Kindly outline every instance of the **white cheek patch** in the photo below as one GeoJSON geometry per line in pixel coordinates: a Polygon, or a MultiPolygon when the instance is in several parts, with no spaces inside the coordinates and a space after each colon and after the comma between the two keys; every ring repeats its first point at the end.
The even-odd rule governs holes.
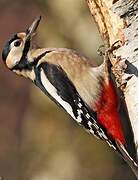
{"type": "Polygon", "coordinates": [[[40,73],[41,77],[41,81],[47,92],[59,103],[60,103],[60,104],[72,117],[73,118],[75,119],[75,117],[73,113],[72,106],[71,108],[70,104],[65,101],[57,94],[57,90],[56,89],[50,82],[46,76],[43,69],[41,69],[41,75],[40,73]]]}
{"type": "Polygon", "coordinates": [[[22,56],[23,51],[23,47],[17,47],[11,46],[11,49],[8,55],[6,61],[6,65],[9,66],[7,67],[11,69],[13,67],[19,62],[22,56]]]}

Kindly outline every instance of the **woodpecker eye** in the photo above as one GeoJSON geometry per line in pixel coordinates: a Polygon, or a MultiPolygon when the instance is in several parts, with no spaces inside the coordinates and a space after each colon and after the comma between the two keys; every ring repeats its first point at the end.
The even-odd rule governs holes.
{"type": "Polygon", "coordinates": [[[14,42],[14,46],[17,47],[19,47],[21,43],[21,42],[22,41],[18,40],[14,42]]]}

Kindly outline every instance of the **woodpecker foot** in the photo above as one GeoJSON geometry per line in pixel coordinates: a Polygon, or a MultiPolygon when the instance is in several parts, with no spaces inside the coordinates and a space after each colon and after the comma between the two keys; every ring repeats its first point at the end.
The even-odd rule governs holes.
{"type": "Polygon", "coordinates": [[[114,50],[116,50],[122,46],[122,41],[120,40],[118,40],[112,44],[111,47],[109,47],[106,51],[105,47],[106,49],[105,45],[100,45],[97,51],[98,55],[103,56],[108,56],[112,53],[113,53],[114,50]]]}
{"type": "Polygon", "coordinates": [[[114,50],[116,50],[122,46],[123,42],[120,40],[116,40],[118,41],[115,41],[107,51],[109,52],[107,53],[113,53],[114,50]]]}
{"type": "MultiPolygon", "coordinates": [[[[107,59],[111,59],[115,58],[115,63],[112,62],[112,64],[113,66],[119,62],[121,60],[118,58],[116,58],[116,56],[113,52],[118,49],[122,46],[122,41],[120,40],[118,40],[112,44],[111,47],[108,48],[105,52],[105,61],[107,59]]],[[[111,62],[110,65],[111,67],[111,62]]]]}
{"type": "Polygon", "coordinates": [[[104,45],[100,45],[97,51],[98,55],[100,56],[104,56],[105,54],[105,46],[104,45]]]}
{"type": "Polygon", "coordinates": [[[130,78],[131,78],[129,74],[124,75],[124,73],[127,67],[126,61],[120,61],[119,58],[112,68],[113,74],[115,75],[116,79],[117,87],[118,87],[123,91],[125,91],[126,86],[129,79],[130,78]]]}
{"type": "Polygon", "coordinates": [[[103,62],[104,66],[104,78],[107,85],[109,82],[111,71],[111,65],[109,57],[109,49],[107,49],[104,53],[103,58],[104,56],[104,64],[103,62]]]}
{"type": "Polygon", "coordinates": [[[110,77],[112,64],[111,65],[110,59],[111,59],[115,58],[115,54],[114,56],[113,51],[117,50],[118,48],[122,46],[122,42],[123,41],[119,40],[115,42],[111,45],[111,47],[106,50],[103,55],[104,56],[104,60],[105,72],[105,79],[108,83],[108,81],[110,77]]]}

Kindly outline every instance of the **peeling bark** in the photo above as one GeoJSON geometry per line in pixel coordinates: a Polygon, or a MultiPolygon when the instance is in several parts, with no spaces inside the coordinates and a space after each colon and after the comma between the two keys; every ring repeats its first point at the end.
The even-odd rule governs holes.
{"type": "Polygon", "coordinates": [[[93,16],[98,26],[101,35],[106,46],[107,47],[111,47],[113,43],[119,40],[122,42],[120,48],[116,49],[110,59],[113,67],[112,69],[115,76],[117,85],[122,89],[127,107],[128,112],[132,128],[134,134],[134,138],[137,151],[137,157],[138,155],[138,0],[87,0],[88,5],[93,16]]]}

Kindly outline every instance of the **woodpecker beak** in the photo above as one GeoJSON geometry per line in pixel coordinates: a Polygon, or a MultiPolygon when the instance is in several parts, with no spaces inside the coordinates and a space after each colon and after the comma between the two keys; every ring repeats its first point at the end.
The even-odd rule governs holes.
{"type": "Polygon", "coordinates": [[[32,38],[36,31],[41,20],[41,16],[37,18],[33,21],[33,22],[31,26],[27,29],[26,34],[27,34],[26,39],[26,40],[30,40],[32,38]]]}

